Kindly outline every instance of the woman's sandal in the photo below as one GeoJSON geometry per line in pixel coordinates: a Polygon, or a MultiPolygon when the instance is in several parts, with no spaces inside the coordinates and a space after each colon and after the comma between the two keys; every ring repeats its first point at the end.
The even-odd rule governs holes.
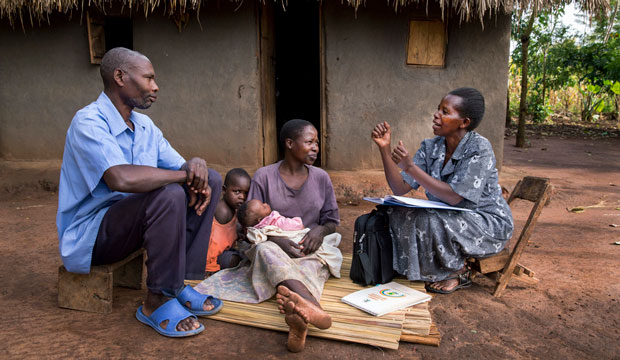
{"type": "Polygon", "coordinates": [[[457,290],[462,288],[466,288],[472,285],[472,282],[470,278],[471,274],[471,270],[467,270],[461,274],[454,276],[452,276],[442,280],[441,281],[445,280],[458,279],[458,284],[453,288],[449,290],[436,289],[430,286],[430,284],[425,286],[426,290],[430,292],[438,293],[443,294],[449,294],[457,290]]]}
{"type": "Polygon", "coordinates": [[[188,285],[181,292],[176,298],[181,305],[193,314],[199,316],[206,316],[213,315],[221,310],[223,303],[221,300],[214,297],[210,295],[205,295],[198,292],[188,285]],[[208,300],[214,307],[210,310],[204,310],[203,307],[204,303],[208,300]],[[189,302],[190,306],[188,308],[185,304],[189,302]]]}
{"type": "Polygon", "coordinates": [[[183,337],[192,336],[202,332],[205,328],[202,323],[198,329],[187,331],[181,331],[177,330],[178,323],[183,320],[190,317],[197,318],[178,302],[177,299],[170,299],[159,307],[149,316],[144,315],[141,305],[136,312],[136,318],[141,322],[151,327],[161,335],[169,337],[183,337]],[[166,328],[162,328],[160,324],[168,319],[168,322],[166,328]]]}

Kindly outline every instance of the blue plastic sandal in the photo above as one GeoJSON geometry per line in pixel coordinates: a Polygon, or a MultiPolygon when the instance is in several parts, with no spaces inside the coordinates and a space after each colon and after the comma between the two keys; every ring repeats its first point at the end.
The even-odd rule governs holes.
{"type": "Polygon", "coordinates": [[[176,328],[180,321],[189,317],[198,318],[191,313],[175,299],[169,300],[158,308],[149,316],[144,315],[141,305],[136,312],[136,318],[141,322],[151,327],[163,336],[172,337],[183,337],[192,336],[202,332],[205,328],[202,323],[198,329],[187,331],[178,331],[176,328]],[[168,320],[168,323],[165,329],[160,326],[161,322],[168,320]]]}
{"type": "Polygon", "coordinates": [[[213,315],[220,311],[223,305],[222,301],[210,295],[201,294],[188,285],[181,292],[177,297],[178,302],[186,309],[195,315],[200,316],[206,316],[213,315]],[[214,308],[210,310],[203,310],[203,305],[208,299],[214,308]],[[185,304],[189,301],[190,305],[188,308],[185,304]]]}

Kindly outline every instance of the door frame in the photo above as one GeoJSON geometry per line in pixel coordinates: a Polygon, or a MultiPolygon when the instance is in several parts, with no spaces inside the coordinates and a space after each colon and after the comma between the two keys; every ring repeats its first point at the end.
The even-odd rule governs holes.
{"type": "MultiPolygon", "coordinates": [[[[260,148],[263,166],[271,164],[278,160],[278,139],[276,117],[275,61],[275,27],[274,2],[267,1],[263,3],[257,1],[257,14],[259,61],[260,100],[261,114],[260,128],[261,140],[260,148]]],[[[319,141],[321,156],[321,167],[325,167],[327,163],[327,105],[325,43],[325,25],[323,13],[323,1],[318,4],[319,28],[320,85],[320,128],[319,141]]]]}
{"type": "Polygon", "coordinates": [[[323,3],[321,0],[318,5],[319,9],[318,13],[319,19],[319,40],[320,72],[320,130],[319,139],[320,151],[322,155],[321,158],[321,167],[324,168],[327,166],[328,151],[327,150],[327,101],[326,82],[327,84],[326,73],[325,40],[325,22],[323,10],[323,3]]]}
{"type": "Polygon", "coordinates": [[[278,158],[278,138],[276,120],[275,66],[275,24],[274,7],[273,2],[269,1],[262,2],[256,1],[257,13],[259,61],[259,69],[261,120],[259,123],[261,138],[260,144],[261,160],[263,166],[276,162],[278,158]]]}

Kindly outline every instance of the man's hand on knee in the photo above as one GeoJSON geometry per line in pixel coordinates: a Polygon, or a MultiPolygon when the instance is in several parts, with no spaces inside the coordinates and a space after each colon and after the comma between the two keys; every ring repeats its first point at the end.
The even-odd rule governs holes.
{"type": "Polygon", "coordinates": [[[208,176],[209,178],[208,168],[205,160],[200,158],[195,157],[191,159],[184,164],[181,169],[186,171],[186,184],[190,190],[197,194],[202,194],[207,195],[207,191],[210,199],[210,189],[208,183],[208,176]]]}
{"type": "Polygon", "coordinates": [[[198,216],[201,216],[204,212],[209,204],[211,200],[211,189],[209,185],[207,185],[207,191],[204,193],[197,193],[191,190],[192,189],[188,190],[189,195],[190,199],[189,200],[188,207],[192,207],[196,212],[198,216]]]}

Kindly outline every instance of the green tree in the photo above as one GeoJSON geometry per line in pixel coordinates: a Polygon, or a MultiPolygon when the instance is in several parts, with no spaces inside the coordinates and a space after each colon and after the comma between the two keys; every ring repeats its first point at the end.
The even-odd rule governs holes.
{"type": "Polygon", "coordinates": [[[581,95],[581,109],[580,114],[583,121],[592,121],[594,114],[610,107],[618,119],[618,92],[620,85],[620,15],[618,11],[618,0],[613,0],[611,16],[598,15],[592,18],[592,31],[580,37],[567,38],[555,45],[550,52],[550,56],[555,63],[554,74],[558,80],[558,86],[576,86],[581,95]]]}
{"type": "Polygon", "coordinates": [[[528,114],[532,114],[535,121],[543,121],[549,114],[549,110],[546,104],[546,97],[550,86],[555,87],[555,80],[549,77],[555,73],[548,71],[550,61],[549,54],[555,43],[564,39],[567,33],[567,28],[560,23],[560,18],[564,12],[564,8],[561,4],[552,9],[538,11],[536,3],[529,13],[522,11],[513,13],[512,38],[519,41],[511,56],[512,62],[518,66],[511,68],[521,75],[521,92],[519,108],[519,118],[517,136],[517,147],[525,147],[525,120],[528,114]]]}
{"type": "MultiPolygon", "coordinates": [[[[519,41],[510,58],[515,66],[511,66],[513,78],[521,75],[521,91],[519,107],[519,120],[516,145],[520,147],[525,146],[525,120],[527,115],[532,115],[533,121],[542,121],[552,113],[547,101],[547,96],[550,89],[565,89],[571,86],[579,90],[581,98],[581,117],[585,120],[592,120],[593,114],[613,105],[617,118],[620,86],[620,49],[618,0],[611,0],[611,12],[607,6],[600,7],[598,15],[592,17],[593,31],[580,35],[573,35],[558,21],[564,10],[564,3],[560,2],[543,9],[538,8],[539,2],[533,2],[529,9],[519,9],[513,13],[512,39],[519,41]]],[[[580,3],[586,7],[589,3],[580,3]]]]}
{"type": "MultiPolygon", "coordinates": [[[[516,32],[520,41],[521,59],[520,57],[521,73],[521,91],[519,109],[518,129],[517,133],[516,142],[516,147],[525,147],[525,120],[527,113],[528,68],[528,61],[530,38],[535,20],[538,13],[538,2],[535,2],[534,6],[530,13],[525,15],[524,21],[522,21],[524,13],[519,10],[518,17],[519,20],[516,24],[516,32]]],[[[514,26],[513,28],[513,34],[515,31],[514,26]]]]}

